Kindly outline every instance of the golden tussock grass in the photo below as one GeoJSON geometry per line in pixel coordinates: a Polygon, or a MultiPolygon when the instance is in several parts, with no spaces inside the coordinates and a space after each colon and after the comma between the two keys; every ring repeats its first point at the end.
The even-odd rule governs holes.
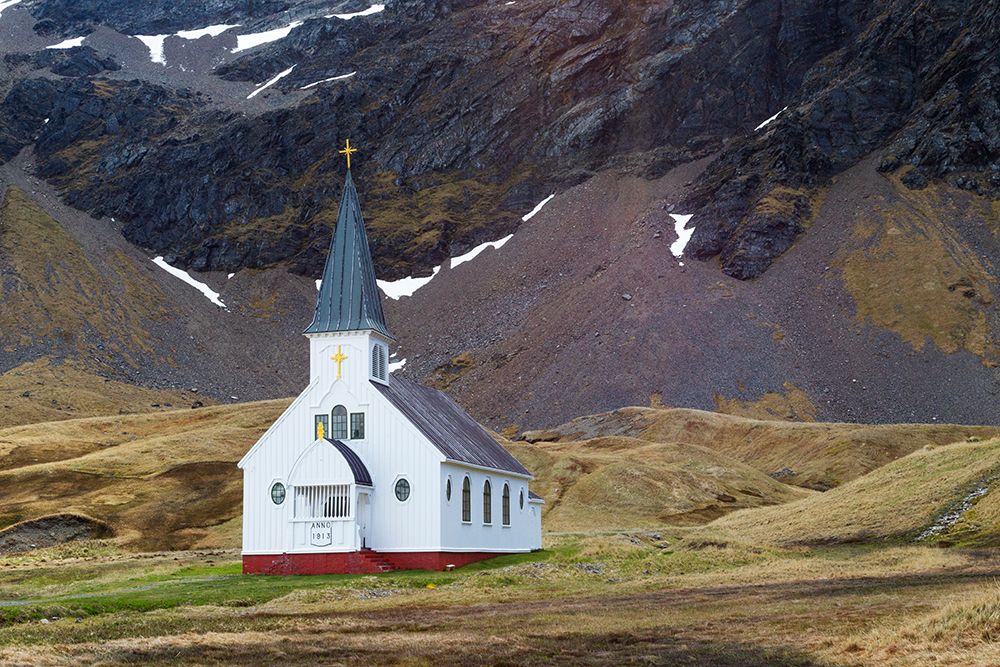
{"type": "Polygon", "coordinates": [[[242,478],[235,464],[288,404],[286,400],[266,402],[137,415],[81,419],[30,425],[0,430],[0,484],[6,491],[0,523],[6,524],[58,512],[80,513],[97,519],[111,526],[123,544],[144,549],[239,546],[242,478]]]}
{"type": "Polygon", "coordinates": [[[195,399],[207,404],[215,403],[211,399],[186,391],[158,390],[145,388],[104,378],[90,371],[74,361],[57,362],[47,358],[40,358],[14,368],[0,376],[0,429],[18,425],[84,417],[144,412],[190,406],[195,399]]]}
{"type": "MultiPolygon", "coordinates": [[[[733,514],[713,523],[712,528],[756,542],[778,544],[823,544],[913,539],[939,517],[953,508],[974,489],[1000,472],[1000,438],[982,442],[966,442],[924,448],[839,487],[780,507],[733,514]]],[[[966,535],[967,540],[994,540],[1000,527],[995,523],[982,526],[979,535],[966,535]]]]}
{"type": "Polygon", "coordinates": [[[718,392],[713,397],[718,412],[755,419],[793,421],[815,422],[817,410],[805,391],[790,383],[784,383],[784,392],[767,392],[755,400],[728,399],[718,392]]]}
{"type": "Polygon", "coordinates": [[[634,438],[611,436],[575,442],[549,442],[532,444],[507,443],[508,448],[537,476],[533,487],[547,499],[542,513],[546,528],[554,531],[631,528],[669,524],[701,524],[736,509],[787,502],[805,496],[806,492],[781,483],[745,464],[707,448],[683,444],[651,442],[634,438]]]}
{"type": "Polygon", "coordinates": [[[893,178],[900,199],[890,207],[881,209],[881,220],[860,222],[853,234],[861,246],[841,260],[845,285],[856,303],[857,319],[894,332],[915,349],[920,351],[929,341],[947,354],[965,350],[978,356],[989,366],[1000,362],[1000,350],[997,346],[997,323],[990,315],[996,281],[977,254],[970,249],[943,217],[949,215],[991,220],[992,214],[985,202],[942,186],[932,186],[920,191],[910,190],[893,178]]]}
{"type": "Polygon", "coordinates": [[[611,412],[582,417],[552,430],[525,433],[527,441],[550,441],[567,442],[602,436],[624,436],[657,443],[676,443],[701,447],[736,460],[767,474],[782,471],[781,482],[821,489],[833,487],[856,478],[925,446],[945,444],[971,438],[983,439],[1000,436],[1000,428],[941,424],[914,424],[878,425],[792,422],[755,419],[681,408],[625,408],[611,412]]]}

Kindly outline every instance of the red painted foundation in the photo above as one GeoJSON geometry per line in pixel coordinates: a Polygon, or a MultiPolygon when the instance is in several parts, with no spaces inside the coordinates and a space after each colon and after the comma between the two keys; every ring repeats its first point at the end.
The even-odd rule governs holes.
{"type": "Polygon", "coordinates": [[[360,552],[265,555],[243,555],[243,574],[298,575],[327,574],[355,574],[378,573],[394,569],[444,570],[449,564],[459,567],[475,562],[507,554],[487,552],[385,552],[366,551],[360,552]]]}

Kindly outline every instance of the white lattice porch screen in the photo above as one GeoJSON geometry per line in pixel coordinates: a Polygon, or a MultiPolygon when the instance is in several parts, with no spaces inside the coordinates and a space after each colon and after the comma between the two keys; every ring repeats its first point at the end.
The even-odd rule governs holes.
{"type": "Polygon", "coordinates": [[[295,519],[339,519],[351,517],[351,484],[346,484],[336,485],[295,486],[295,519]]]}

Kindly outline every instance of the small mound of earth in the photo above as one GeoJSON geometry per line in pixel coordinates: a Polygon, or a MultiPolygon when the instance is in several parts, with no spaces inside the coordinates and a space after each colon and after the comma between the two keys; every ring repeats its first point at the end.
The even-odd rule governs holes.
{"type": "Polygon", "coordinates": [[[25,521],[14,525],[0,532],[0,554],[18,553],[75,541],[112,537],[113,531],[104,523],[85,516],[70,514],[59,514],[25,521]]]}

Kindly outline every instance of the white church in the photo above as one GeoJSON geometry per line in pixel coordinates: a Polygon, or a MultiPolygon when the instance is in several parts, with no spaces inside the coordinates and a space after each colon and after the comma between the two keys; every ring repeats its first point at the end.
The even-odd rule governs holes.
{"type": "Polygon", "coordinates": [[[361,210],[349,168],[333,240],[325,266],[312,323],[304,332],[310,343],[310,384],[238,463],[244,474],[242,571],[259,574],[368,573],[398,569],[443,569],[504,554],[529,552],[541,548],[541,499],[528,489],[533,475],[444,393],[388,374],[389,343],[394,339],[385,322],[361,210]]]}

